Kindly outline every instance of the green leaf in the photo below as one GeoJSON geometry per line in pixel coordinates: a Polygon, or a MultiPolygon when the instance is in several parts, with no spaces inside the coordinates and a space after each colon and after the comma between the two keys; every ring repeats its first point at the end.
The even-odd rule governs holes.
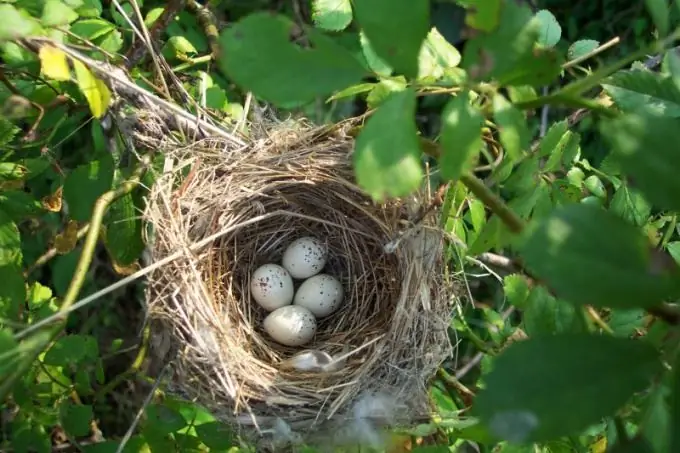
{"type": "Polygon", "coordinates": [[[252,13],[221,33],[220,42],[222,52],[219,61],[221,70],[242,87],[252,92],[262,99],[279,105],[300,104],[310,101],[319,96],[327,96],[335,91],[360,82],[366,72],[357,59],[342,46],[312,27],[305,28],[306,35],[312,44],[312,49],[303,49],[290,41],[290,36],[296,26],[292,21],[282,16],[265,13],[252,13]]]}
{"type": "Polygon", "coordinates": [[[142,237],[142,232],[143,228],[140,216],[141,207],[136,204],[132,194],[126,194],[115,201],[111,204],[107,217],[105,239],[105,244],[108,251],[111,256],[117,264],[125,266],[129,265],[136,261],[141,255],[145,247],[142,237]]]}
{"type": "Polygon", "coordinates": [[[669,438],[667,434],[671,429],[670,420],[669,408],[666,403],[669,395],[669,389],[665,386],[658,386],[647,397],[643,408],[644,414],[639,426],[640,431],[649,442],[655,452],[669,452],[669,438]]]}
{"type": "Polygon", "coordinates": [[[0,192],[0,210],[4,211],[12,220],[18,221],[23,220],[27,217],[35,215],[43,211],[41,204],[28,193],[22,190],[7,190],[9,191],[0,192]]]}
{"type": "Polygon", "coordinates": [[[97,341],[94,337],[87,335],[71,334],[59,338],[46,352],[43,361],[44,365],[62,366],[77,365],[84,362],[89,362],[97,359],[99,351],[97,341]]]}
{"type": "Polygon", "coordinates": [[[671,79],[678,90],[680,90],[680,55],[678,55],[677,50],[672,49],[667,52],[667,58],[669,71],[671,79]]]}
{"type": "Polygon", "coordinates": [[[483,144],[481,130],[484,123],[484,117],[477,106],[470,103],[470,95],[469,91],[463,91],[447,103],[442,115],[442,130],[441,134],[442,154],[440,161],[442,177],[451,180],[457,179],[474,165],[483,144]]]}
{"type": "Polygon", "coordinates": [[[526,305],[526,302],[530,292],[529,284],[526,278],[520,274],[510,274],[512,275],[505,276],[503,280],[503,286],[505,295],[510,304],[520,309],[524,309],[526,305]]]}
{"type": "Polygon", "coordinates": [[[0,210],[0,266],[11,264],[19,266],[22,264],[21,240],[19,231],[17,226],[9,217],[6,212],[0,210]]]}
{"type": "Polygon", "coordinates": [[[569,47],[567,55],[570,60],[574,60],[583,57],[591,52],[597,48],[600,44],[598,41],[590,39],[585,39],[583,40],[579,40],[575,42],[569,47]]]}
{"type": "Polygon", "coordinates": [[[614,333],[614,335],[626,337],[629,337],[636,333],[637,329],[643,329],[644,325],[645,311],[641,309],[632,309],[630,310],[612,310],[607,323],[614,333]]]}
{"type": "Polygon", "coordinates": [[[84,64],[77,60],[72,60],[75,72],[77,84],[80,90],[86,98],[92,114],[95,118],[101,118],[107,111],[111,101],[111,92],[105,83],[94,75],[84,64]]]}
{"type": "Polygon", "coordinates": [[[43,25],[49,27],[66,25],[78,19],[78,14],[61,0],[46,0],[41,20],[43,25]]]}
{"type": "Polygon", "coordinates": [[[197,49],[194,46],[185,36],[171,36],[166,43],[166,46],[174,52],[174,57],[185,57],[192,56],[198,53],[197,49]]]}
{"type": "Polygon", "coordinates": [[[198,437],[202,443],[212,450],[227,450],[233,446],[233,432],[228,426],[220,422],[215,421],[196,426],[196,432],[198,437]]]}
{"type": "Polygon", "coordinates": [[[5,179],[22,179],[25,175],[27,171],[25,167],[17,163],[11,162],[0,162],[0,178],[5,179]]]}
{"type": "Polygon", "coordinates": [[[652,306],[675,294],[678,290],[677,277],[653,269],[651,250],[646,238],[638,229],[613,214],[590,205],[580,204],[571,204],[556,209],[548,216],[528,227],[526,241],[521,247],[526,266],[530,269],[562,298],[576,304],[589,304],[600,307],[624,308],[647,307],[652,306]]]}
{"type": "Polygon", "coordinates": [[[568,124],[566,120],[563,120],[552,124],[539,144],[538,152],[538,156],[542,157],[551,156],[555,151],[562,139],[568,131],[568,124]]]}
{"type": "Polygon", "coordinates": [[[372,89],[366,98],[366,101],[368,108],[373,109],[379,106],[384,101],[389,98],[391,93],[403,91],[407,88],[407,84],[405,80],[397,78],[390,79],[383,79],[376,84],[374,84],[372,89]]]}
{"type": "Polygon", "coordinates": [[[525,116],[522,111],[513,106],[505,97],[500,94],[496,94],[493,99],[494,118],[499,130],[500,140],[506,152],[512,160],[518,159],[529,144],[531,138],[531,134],[528,128],[525,116]]]}
{"type": "Polygon", "coordinates": [[[587,189],[590,193],[599,198],[606,199],[607,197],[606,189],[602,181],[598,176],[594,175],[589,175],[583,182],[583,184],[587,189]]]}
{"type": "Polygon", "coordinates": [[[188,424],[179,412],[164,405],[158,404],[153,404],[148,406],[146,410],[147,422],[147,426],[155,432],[159,434],[168,434],[173,433],[185,427],[188,424]]]}
{"type": "Polygon", "coordinates": [[[660,37],[665,37],[668,33],[670,24],[669,17],[668,2],[665,0],[645,0],[646,6],[659,33],[660,37]]]}
{"type": "Polygon", "coordinates": [[[375,83],[363,83],[354,85],[347,88],[336,93],[328,98],[327,102],[354,96],[371,91],[376,85],[375,83]]]}
{"type": "Polygon", "coordinates": [[[0,28],[0,41],[10,40],[27,36],[36,30],[37,25],[34,19],[24,11],[20,11],[10,4],[2,3],[0,6],[0,15],[3,19],[0,28]]]}
{"type": "Polygon", "coordinates": [[[90,423],[93,419],[93,410],[91,406],[78,404],[79,405],[73,404],[67,400],[60,406],[60,419],[62,426],[67,433],[74,437],[79,437],[88,435],[90,432],[90,423]]]}
{"type": "Polygon", "coordinates": [[[378,55],[398,72],[410,78],[417,77],[418,73],[418,59],[422,43],[430,30],[429,1],[393,0],[364,0],[354,3],[355,17],[364,33],[370,42],[373,49],[378,55]],[[390,20],[385,20],[387,16],[390,20]]]}
{"type": "Polygon", "coordinates": [[[680,241],[676,241],[678,242],[671,242],[666,245],[667,249],[669,253],[678,264],[680,265],[680,241]]]}
{"type": "Polygon", "coordinates": [[[631,70],[618,72],[603,81],[602,86],[604,90],[622,111],[641,114],[642,113],[676,118],[680,117],[680,94],[671,77],[662,75],[654,72],[641,70],[631,70]]]}
{"type": "Polygon", "coordinates": [[[77,9],[78,14],[82,17],[97,17],[101,16],[103,9],[101,2],[101,0],[84,0],[83,5],[77,9]]]}
{"type": "Polygon", "coordinates": [[[534,45],[538,38],[541,23],[532,13],[528,5],[512,2],[503,2],[501,12],[502,19],[498,27],[488,33],[481,33],[466,42],[463,58],[464,67],[474,79],[489,78],[497,78],[518,69],[517,65],[532,55],[534,50],[534,45]]]}
{"type": "Polygon", "coordinates": [[[360,43],[363,55],[369,68],[376,74],[383,77],[389,77],[393,72],[393,68],[375,52],[370,42],[364,33],[360,31],[360,43]]]}
{"type": "Polygon", "coordinates": [[[80,250],[77,248],[65,255],[60,255],[55,258],[52,263],[51,266],[53,286],[57,296],[63,297],[66,293],[76,268],[80,255],[80,250]]]}
{"type": "Polygon", "coordinates": [[[432,28],[428,34],[421,47],[418,59],[418,78],[431,77],[438,79],[442,77],[448,69],[458,66],[461,60],[461,56],[457,49],[450,44],[439,32],[436,28],[432,28]]]}
{"type": "Polygon", "coordinates": [[[344,29],[352,22],[352,8],[350,0],[313,0],[312,5],[312,17],[315,25],[320,28],[333,31],[339,31],[344,29]]]}
{"type": "Polygon", "coordinates": [[[485,378],[486,388],[477,395],[474,408],[496,436],[517,443],[545,441],[576,433],[614,413],[635,393],[644,390],[662,369],[657,350],[651,345],[642,341],[586,334],[557,334],[513,343],[495,358],[491,372],[485,378]]]}
{"type": "Polygon", "coordinates": [[[486,32],[490,32],[497,28],[500,20],[503,4],[503,0],[467,0],[460,3],[467,8],[467,13],[465,19],[465,24],[474,29],[486,32]]]}
{"type": "Polygon", "coordinates": [[[68,175],[65,181],[63,191],[63,198],[68,204],[70,217],[75,220],[84,222],[89,220],[97,198],[110,189],[113,181],[114,165],[113,159],[110,154],[103,154],[99,159],[77,167],[72,173],[68,175]]]}
{"type": "Polygon", "coordinates": [[[405,196],[419,187],[422,181],[423,173],[420,161],[420,149],[414,117],[415,111],[415,93],[410,89],[393,93],[368,120],[356,141],[353,160],[357,182],[376,201],[383,200],[389,197],[405,196]]]}
{"type": "Polygon", "coordinates": [[[622,184],[613,196],[610,206],[610,210],[623,218],[629,222],[639,227],[643,226],[648,222],[651,211],[651,207],[639,191],[622,184]]]}
{"type": "Polygon", "coordinates": [[[603,121],[600,127],[600,131],[615,153],[617,160],[626,174],[634,179],[635,185],[644,195],[647,200],[658,207],[667,209],[680,210],[680,180],[677,176],[677,170],[680,166],[680,156],[675,145],[675,139],[678,129],[678,121],[672,118],[651,117],[646,115],[629,114],[611,120],[603,121]]]}
{"type": "Polygon", "coordinates": [[[550,11],[544,9],[537,12],[535,16],[539,19],[541,25],[540,26],[537,43],[545,47],[553,47],[558,43],[561,37],[561,27],[555,17],[550,11]]]}
{"type": "Polygon", "coordinates": [[[579,315],[574,306],[559,300],[552,296],[546,288],[542,286],[535,286],[531,291],[523,311],[523,321],[525,332],[531,337],[535,337],[543,335],[550,335],[558,333],[578,332],[578,323],[577,325],[579,315]]]}
{"type": "Polygon", "coordinates": [[[8,318],[15,321],[20,320],[20,313],[22,312],[23,306],[26,300],[26,286],[23,275],[20,268],[14,264],[4,264],[0,266],[0,280],[3,284],[0,284],[0,318],[8,318]]]}
{"type": "Polygon", "coordinates": [[[85,19],[79,20],[73,23],[70,28],[70,31],[80,37],[92,41],[102,37],[115,30],[115,25],[103,19],[95,18],[97,19],[85,19]]]}
{"type": "MultiPolygon", "coordinates": [[[[641,437],[636,437],[625,443],[617,442],[611,449],[607,450],[607,453],[655,453],[655,452],[649,443],[645,438],[641,437]]],[[[662,453],[660,452],[656,452],[657,453],[662,453]]]]}
{"type": "Polygon", "coordinates": [[[670,388],[671,392],[669,412],[670,417],[669,430],[670,441],[669,442],[670,451],[680,451],[680,432],[677,428],[680,424],[680,353],[676,352],[676,356],[674,361],[670,388]]]}

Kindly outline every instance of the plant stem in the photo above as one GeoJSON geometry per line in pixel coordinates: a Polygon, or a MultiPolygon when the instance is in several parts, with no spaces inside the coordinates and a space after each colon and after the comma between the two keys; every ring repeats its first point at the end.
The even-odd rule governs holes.
{"type": "Polygon", "coordinates": [[[511,210],[503,200],[494,193],[480,180],[471,174],[468,173],[461,176],[460,180],[467,188],[495,214],[496,214],[511,231],[518,234],[522,232],[524,228],[524,222],[515,212],[511,210]]]}
{"type": "Polygon", "coordinates": [[[620,38],[617,36],[608,41],[589,52],[562,65],[562,68],[565,69],[575,66],[582,62],[591,58],[598,54],[603,52],[616,45],[620,42],[620,38]]]}

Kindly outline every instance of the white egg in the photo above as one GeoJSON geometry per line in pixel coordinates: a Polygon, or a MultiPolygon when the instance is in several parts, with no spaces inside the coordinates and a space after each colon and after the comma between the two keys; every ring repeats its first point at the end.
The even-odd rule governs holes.
{"type": "Polygon", "coordinates": [[[342,301],[344,294],[343,287],[339,280],[332,276],[327,274],[318,274],[306,280],[301,284],[296,293],[293,302],[294,306],[301,306],[307,308],[318,318],[324,317],[329,315],[338,309],[342,301]]]}
{"type": "Polygon", "coordinates": [[[294,296],[294,287],[292,277],[285,268],[276,264],[265,264],[255,270],[251,278],[250,286],[252,295],[256,302],[268,311],[272,311],[291,304],[294,296]]]}
{"type": "Polygon", "coordinates": [[[279,343],[289,346],[301,346],[309,342],[315,335],[317,326],[315,317],[309,310],[301,306],[289,305],[277,309],[270,313],[265,319],[263,325],[265,330],[269,336],[279,343]]]}
{"type": "Polygon", "coordinates": [[[287,248],[284,253],[282,261],[282,265],[291,274],[293,278],[300,279],[308,278],[321,272],[327,261],[328,253],[326,245],[318,239],[311,237],[302,237],[292,242],[287,248]]]}

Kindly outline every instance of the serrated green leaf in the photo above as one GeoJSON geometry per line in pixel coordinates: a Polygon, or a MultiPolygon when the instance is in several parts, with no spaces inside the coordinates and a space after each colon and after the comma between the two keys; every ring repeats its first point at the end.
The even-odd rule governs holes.
{"type": "Polygon", "coordinates": [[[618,72],[603,81],[602,87],[620,109],[626,112],[641,114],[648,114],[676,118],[680,117],[680,92],[676,87],[671,77],[649,71],[637,70],[631,70],[618,72]]]}
{"type": "Polygon", "coordinates": [[[483,227],[486,222],[486,212],[484,203],[477,199],[474,199],[469,202],[469,208],[470,218],[474,231],[478,233],[483,227]]]}
{"type": "Polygon", "coordinates": [[[384,101],[390,97],[390,93],[404,91],[407,87],[407,82],[402,78],[392,78],[390,79],[382,79],[378,83],[373,85],[373,88],[367,96],[366,101],[368,108],[373,109],[379,106],[384,101]]]}
{"type": "Polygon", "coordinates": [[[215,421],[196,426],[196,433],[201,442],[211,449],[218,450],[227,450],[233,446],[233,432],[228,426],[220,422],[215,421]]]}
{"type": "Polygon", "coordinates": [[[678,122],[675,118],[653,117],[645,115],[628,114],[612,120],[603,121],[600,126],[601,133],[609,144],[616,155],[616,159],[626,174],[634,179],[635,185],[650,203],[662,208],[680,210],[680,180],[677,176],[676,170],[680,167],[680,156],[675,145],[678,127],[678,122]]]}
{"type": "Polygon", "coordinates": [[[316,26],[320,28],[332,31],[338,31],[343,30],[352,22],[352,8],[350,0],[313,0],[312,5],[312,18],[316,26]]]}
{"type": "Polygon", "coordinates": [[[645,0],[647,9],[658,31],[661,38],[665,37],[668,33],[670,24],[669,17],[668,2],[665,0],[645,0]]]}
{"type": "Polygon", "coordinates": [[[632,336],[638,329],[642,329],[644,326],[645,311],[641,309],[634,309],[630,310],[612,310],[608,319],[607,318],[607,323],[614,333],[614,335],[626,337],[632,336]]]}
{"type": "Polygon", "coordinates": [[[251,91],[261,98],[279,105],[299,104],[313,100],[316,96],[326,96],[335,91],[360,82],[365,73],[364,68],[348,51],[331,39],[312,27],[306,29],[307,36],[313,45],[313,49],[303,49],[291,42],[289,37],[294,27],[293,22],[282,16],[273,16],[267,13],[253,13],[221,33],[220,42],[223,52],[219,60],[220,68],[240,86],[251,91]]]}
{"type": "Polygon", "coordinates": [[[9,191],[0,192],[0,210],[4,211],[12,220],[17,221],[23,220],[27,217],[36,215],[43,211],[40,203],[31,196],[31,194],[21,190],[7,190],[9,191]]]}
{"type": "Polygon", "coordinates": [[[541,25],[540,26],[537,44],[547,47],[553,47],[558,43],[561,37],[561,27],[555,17],[550,11],[544,9],[537,12],[535,16],[539,19],[541,25]]]}
{"type": "Polygon", "coordinates": [[[543,157],[550,156],[555,150],[564,136],[568,131],[568,124],[566,120],[563,120],[552,124],[539,144],[538,152],[538,156],[543,157]]]}
{"type": "Polygon", "coordinates": [[[17,163],[11,162],[0,162],[0,179],[21,179],[25,176],[27,172],[26,168],[21,165],[17,163]]]}
{"type": "Polygon", "coordinates": [[[363,55],[369,68],[376,74],[383,77],[389,77],[393,72],[393,68],[375,52],[370,42],[364,33],[360,31],[360,43],[363,55]]]}
{"type": "Polygon", "coordinates": [[[447,69],[453,68],[458,66],[461,60],[461,56],[457,49],[450,44],[439,32],[436,28],[432,28],[428,34],[421,47],[418,59],[418,78],[431,77],[435,79],[440,79],[445,73],[447,69]]]}
{"type": "Polygon", "coordinates": [[[92,19],[85,19],[79,20],[73,23],[70,28],[71,32],[80,37],[88,40],[93,41],[115,30],[115,25],[103,19],[97,18],[92,19]]]}
{"type": "Polygon", "coordinates": [[[486,388],[477,395],[474,408],[495,435],[502,439],[518,443],[550,440],[580,431],[618,410],[634,393],[644,390],[662,369],[658,353],[652,345],[642,341],[586,334],[560,334],[512,343],[494,359],[492,371],[485,377],[486,388]]]}
{"type": "Polygon", "coordinates": [[[147,427],[160,434],[168,434],[173,433],[185,427],[188,424],[179,412],[164,405],[158,404],[152,404],[147,407],[146,411],[147,421],[146,419],[147,427]]]}
{"type": "Polygon", "coordinates": [[[105,245],[110,255],[117,264],[124,266],[130,265],[140,257],[145,247],[142,235],[141,207],[136,204],[135,199],[132,194],[126,194],[115,201],[111,204],[107,216],[105,238],[105,245]]]}
{"type": "Polygon", "coordinates": [[[556,292],[557,296],[575,304],[588,304],[600,307],[624,308],[647,307],[655,305],[678,292],[677,276],[653,268],[651,250],[646,238],[639,230],[614,214],[589,205],[579,204],[569,204],[556,209],[547,217],[531,225],[527,232],[526,241],[521,247],[526,266],[556,292]]]}
{"type": "Polygon", "coordinates": [[[84,222],[89,220],[95,203],[98,197],[110,189],[113,181],[114,165],[113,159],[110,154],[103,154],[99,159],[77,167],[72,173],[68,175],[64,183],[63,196],[64,200],[68,203],[70,216],[75,220],[84,222]]]}
{"type": "Polygon", "coordinates": [[[523,311],[523,323],[526,334],[533,337],[558,333],[578,332],[577,323],[579,315],[574,306],[557,299],[543,286],[535,286],[531,291],[523,311]]]}
{"type": "Polygon", "coordinates": [[[414,2],[410,0],[366,0],[354,3],[355,17],[363,32],[370,42],[373,50],[396,71],[410,78],[417,77],[418,73],[418,59],[422,43],[430,29],[429,2],[414,2]],[[389,20],[384,19],[389,16],[389,20]]]}
{"type": "Polygon", "coordinates": [[[49,27],[65,25],[69,24],[79,18],[78,14],[61,0],[46,0],[43,11],[41,21],[43,25],[49,27]]]}
{"type": "MultiPolygon", "coordinates": [[[[4,117],[0,117],[0,146],[4,146],[12,142],[12,141],[20,131],[20,129],[4,117]]],[[[0,4],[0,9],[2,6],[0,4]]]]}
{"type": "Polygon", "coordinates": [[[499,129],[500,141],[511,160],[517,160],[529,144],[531,137],[524,114],[510,103],[505,97],[500,94],[496,94],[493,99],[494,119],[499,129]]]}
{"type": "Polygon", "coordinates": [[[562,165],[570,165],[578,156],[580,152],[580,135],[571,131],[567,131],[559,140],[556,146],[552,151],[547,161],[543,166],[543,172],[553,172],[560,169],[562,165]]]}
{"type": "Polygon", "coordinates": [[[600,44],[598,41],[590,39],[585,39],[583,40],[579,40],[575,42],[569,47],[567,56],[570,60],[574,60],[582,57],[588,54],[597,48],[600,44]]]}
{"type": "Polygon", "coordinates": [[[442,130],[441,135],[442,155],[440,159],[441,172],[443,177],[450,180],[456,180],[474,165],[482,146],[482,128],[484,121],[484,117],[477,106],[470,103],[470,95],[469,91],[464,91],[448,102],[442,114],[442,130]]]}
{"type": "Polygon", "coordinates": [[[122,48],[124,44],[122,34],[118,30],[114,30],[97,41],[98,46],[103,50],[112,53],[117,53],[122,48]]]}
{"type": "Polygon", "coordinates": [[[526,278],[520,274],[510,274],[512,275],[505,276],[503,280],[503,287],[505,296],[510,304],[520,309],[524,309],[530,290],[529,284],[526,278]]]}
{"type": "Polygon", "coordinates": [[[0,266],[11,264],[18,266],[21,266],[22,262],[21,239],[19,231],[17,226],[7,214],[6,212],[0,210],[0,266]]]}
{"type": "Polygon", "coordinates": [[[356,141],[353,160],[357,182],[375,201],[384,200],[389,197],[405,196],[419,187],[422,181],[423,173],[420,161],[420,149],[414,117],[415,109],[415,93],[409,89],[391,95],[368,120],[356,141]]]}
{"type": "Polygon", "coordinates": [[[92,407],[87,405],[78,404],[74,404],[67,400],[60,406],[60,417],[61,425],[68,434],[74,437],[79,437],[88,435],[90,432],[90,423],[93,419],[94,416],[92,407]]]}
{"type": "Polygon", "coordinates": [[[468,0],[460,3],[467,8],[465,20],[465,24],[474,29],[486,32],[490,32],[498,27],[503,7],[503,0],[468,0]]]}
{"type": "Polygon", "coordinates": [[[648,222],[651,211],[651,207],[639,191],[622,184],[615,193],[610,204],[610,210],[636,226],[643,226],[648,222]]]}
{"type": "Polygon", "coordinates": [[[77,365],[85,362],[89,362],[97,359],[99,352],[97,341],[94,337],[88,335],[70,334],[59,338],[46,352],[43,359],[44,365],[63,366],[77,365]]]}

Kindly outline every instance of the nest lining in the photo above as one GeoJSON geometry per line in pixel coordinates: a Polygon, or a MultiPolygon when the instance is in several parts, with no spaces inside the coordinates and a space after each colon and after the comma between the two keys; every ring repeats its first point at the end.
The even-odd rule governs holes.
{"type": "Polygon", "coordinates": [[[429,216],[416,227],[406,228],[428,200],[426,190],[411,199],[376,205],[354,184],[351,158],[353,139],[341,131],[328,132],[300,125],[280,128],[272,135],[238,150],[223,140],[214,139],[188,145],[171,141],[167,133],[155,142],[145,135],[139,141],[162,150],[174,167],[160,175],[151,194],[146,214],[154,229],[151,245],[153,260],[160,260],[182,249],[184,255],[150,274],[147,304],[158,356],[168,358],[168,350],[173,350],[171,388],[202,404],[223,420],[267,431],[277,419],[306,433],[330,421],[352,417],[352,404],[366,394],[389,394],[406,402],[399,417],[402,423],[428,412],[426,385],[441,362],[453,354],[447,331],[454,302],[453,283],[445,274],[442,237],[429,216]],[[256,267],[269,262],[280,263],[284,248],[296,238],[309,235],[325,241],[329,249],[329,260],[324,271],[341,279],[346,295],[339,311],[319,321],[315,339],[303,348],[323,351],[340,359],[338,369],[326,373],[302,372],[282,365],[300,349],[277,344],[263,332],[262,322],[267,313],[249,295],[249,276],[256,267]],[[195,252],[189,247],[211,235],[219,236],[208,246],[195,252]]]}

